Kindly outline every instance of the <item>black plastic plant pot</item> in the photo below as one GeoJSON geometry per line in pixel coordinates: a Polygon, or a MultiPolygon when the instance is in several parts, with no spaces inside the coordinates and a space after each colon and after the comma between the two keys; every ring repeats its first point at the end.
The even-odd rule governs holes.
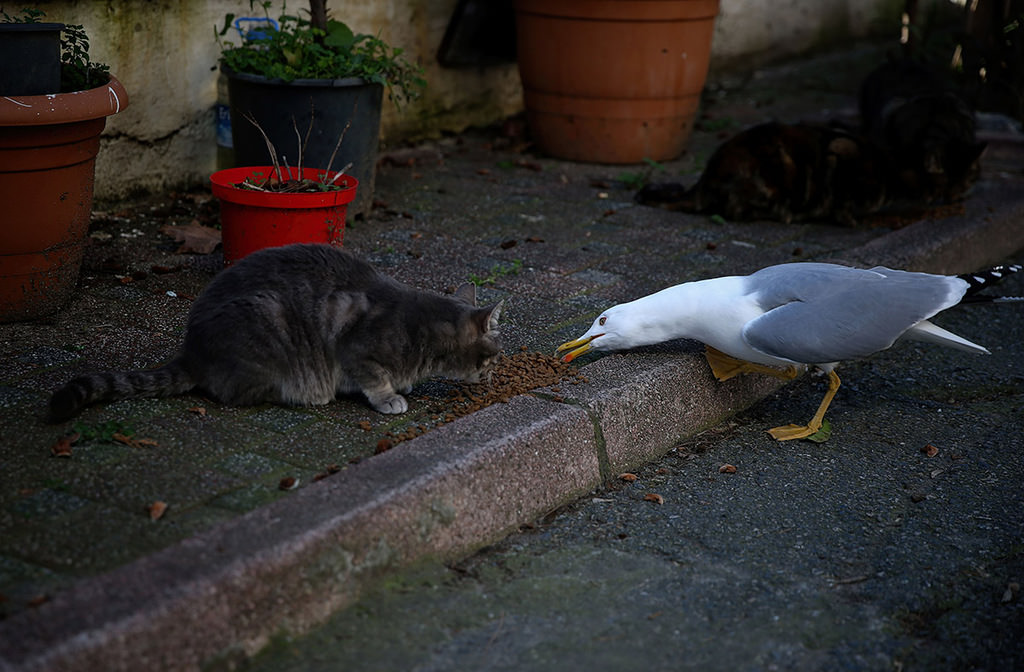
{"type": "Polygon", "coordinates": [[[383,87],[358,78],[331,80],[309,79],[286,82],[232,71],[222,65],[222,71],[227,74],[235,165],[239,167],[271,164],[269,151],[260,131],[249,119],[255,120],[274,146],[279,161],[296,168],[299,156],[299,136],[304,139],[312,121],[312,128],[302,156],[303,167],[326,169],[340,138],[345,135],[330,168],[336,171],[351,163],[346,172],[357,180],[360,186],[355,200],[349,207],[349,216],[369,212],[372,204],[382,105],[383,87]]]}
{"type": "Polygon", "coordinates": [[[23,96],[53,94],[60,92],[61,76],[60,47],[60,34],[65,24],[57,23],[0,23],[0,96],[23,96]]]}

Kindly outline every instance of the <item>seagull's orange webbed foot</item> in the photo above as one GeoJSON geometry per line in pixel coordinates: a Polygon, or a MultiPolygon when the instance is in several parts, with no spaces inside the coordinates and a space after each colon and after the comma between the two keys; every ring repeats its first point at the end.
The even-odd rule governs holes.
{"type": "Polygon", "coordinates": [[[709,364],[716,379],[720,381],[724,381],[744,373],[760,373],[787,380],[797,377],[799,370],[796,366],[791,365],[783,369],[753,363],[737,359],[706,345],[705,350],[705,357],[709,364]]]}
{"type": "Polygon", "coordinates": [[[806,438],[816,433],[820,430],[820,425],[816,427],[811,424],[803,425],[792,424],[773,428],[768,430],[768,433],[777,440],[782,441],[806,438]]]}
{"type": "Polygon", "coordinates": [[[774,438],[781,441],[806,438],[815,434],[821,429],[826,411],[839,388],[841,382],[837,374],[833,371],[828,371],[829,387],[817,411],[807,425],[803,426],[793,424],[779,427],[768,430],[769,434],[774,438]]]}

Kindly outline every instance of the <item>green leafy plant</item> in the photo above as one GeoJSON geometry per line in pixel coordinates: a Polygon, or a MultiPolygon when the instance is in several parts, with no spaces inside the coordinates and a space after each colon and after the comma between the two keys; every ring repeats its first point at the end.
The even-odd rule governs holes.
{"type": "Polygon", "coordinates": [[[62,31],[61,46],[62,67],[61,72],[61,92],[67,92],[91,89],[109,82],[109,65],[92,62],[89,55],[89,41],[83,26],[79,25],[66,24],[62,31]]]}
{"type": "MultiPolygon", "coordinates": [[[[109,65],[92,62],[89,55],[89,41],[83,25],[65,24],[61,32],[61,93],[80,91],[98,87],[110,81],[109,65]]],[[[31,8],[24,8],[20,16],[13,16],[0,9],[0,23],[41,23],[45,18],[45,11],[31,8]]]]}
{"type": "MultiPolygon", "coordinates": [[[[235,72],[253,74],[288,82],[297,79],[336,79],[354,77],[385,86],[391,99],[397,104],[418,97],[426,83],[422,76],[422,68],[412,64],[404,57],[402,49],[390,47],[378,37],[354,33],[346,24],[328,17],[324,0],[310,0],[309,18],[287,13],[286,6],[277,20],[278,29],[254,30],[242,35],[240,45],[223,40],[236,17],[228,13],[217,38],[222,50],[220,62],[235,72]]],[[[254,10],[259,3],[269,25],[271,1],[250,0],[250,9],[254,10]]]]}
{"type": "Polygon", "coordinates": [[[518,274],[523,266],[523,262],[519,259],[514,259],[510,265],[497,264],[491,268],[488,276],[478,276],[475,274],[469,274],[469,281],[476,286],[480,286],[488,284],[493,284],[500,278],[505,276],[518,274]]]}
{"type": "Polygon", "coordinates": [[[648,167],[640,172],[626,172],[622,173],[618,176],[618,180],[631,190],[639,190],[651,181],[653,175],[658,172],[667,172],[666,168],[663,164],[648,157],[644,157],[643,161],[648,167]]]}
{"type": "Polygon", "coordinates": [[[71,430],[79,435],[82,440],[90,441],[113,442],[115,435],[121,435],[130,437],[135,434],[134,430],[127,425],[119,421],[111,420],[95,425],[88,425],[82,422],[75,423],[71,430]]]}

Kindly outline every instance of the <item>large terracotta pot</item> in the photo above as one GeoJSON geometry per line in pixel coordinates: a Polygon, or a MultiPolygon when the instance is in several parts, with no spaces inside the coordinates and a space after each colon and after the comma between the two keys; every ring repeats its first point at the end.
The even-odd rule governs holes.
{"type": "Polygon", "coordinates": [[[107,85],[81,92],[32,96],[10,96],[0,98],[0,220],[0,322],[34,319],[56,311],[70,296],[77,282],[89,225],[93,194],[95,160],[106,118],[127,106],[129,97],[119,81],[112,77],[107,85]]]}
{"type": "Polygon", "coordinates": [[[645,160],[668,160],[681,155],[689,139],[707,74],[714,23],[719,4],[718,0],[515,0],[518,63],[524,91],[524,102],[530,134],[540,150],[558,158],[599,163],[636,163],[645,160]]]}

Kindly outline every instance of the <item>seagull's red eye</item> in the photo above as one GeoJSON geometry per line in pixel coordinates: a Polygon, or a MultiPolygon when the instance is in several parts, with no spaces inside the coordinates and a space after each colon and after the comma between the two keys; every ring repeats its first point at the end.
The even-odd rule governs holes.
{"type": "Polygon", "coordinates": [[[607,317],[605,316],[601,316],[599,319],[599,325],[603,326],[605,323],[607,319],[607,317]]]}

